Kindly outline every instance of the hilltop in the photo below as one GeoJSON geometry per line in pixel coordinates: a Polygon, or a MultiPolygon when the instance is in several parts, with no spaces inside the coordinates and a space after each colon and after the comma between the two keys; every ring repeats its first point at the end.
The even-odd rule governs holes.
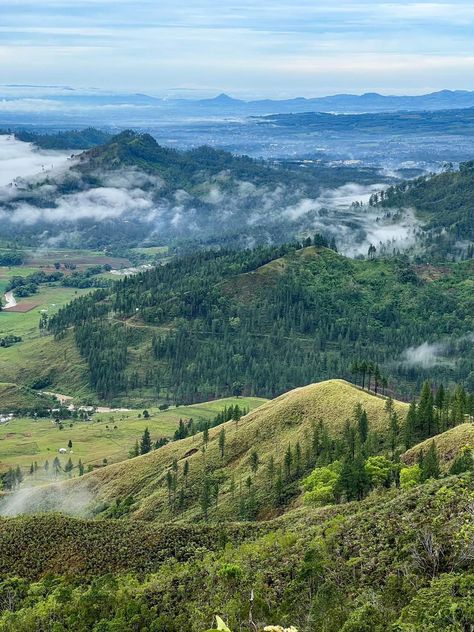
{"type": "Polygon", "coordinates": [[[246,244],[250,233],[257,243],[280,242],[313,225],[314,209],[302,216],[283,211],[298,205],[303,198],[317,196],[325,190],[352,183],[369,184],[380,180],[376,169],[314,163],[310,169],[299,169],[279,162],[256,160],[207,146],[189,150],[178,150],[161,145],[150,135],[127,130],[113,136],[93,129],[65,132],[52,137],[17,132],[17,139],[37,142],[41,147],[62,146],[70,142],[71,148],[90,147],[86,151],[70,157],[61,169],[45,170],[35,176],[16,181],[1,204],[4,217],[0,239],[15,240],[20,245],[31,245],[47,231],[48,235],[58,237],[54,244],[72,247],[108,249],[121,252],[150,241],[155,246],[193,244],[246,244]]]}
{"type": "MultiPolygon", "coordinates": [[[[253,616],[259,630],[269,623],[293,625],[306,632],[316,628],[328,632],[452,630],[462,632],[472,610],[472,517],[470,507],[473,487],[472,462],[459,475],[418,481],[399,489],[397,454],[402,446],[408,405],[365,391],[342,380],[332,380],[297,388],[257,408],[245,416],[173,442],[151,452],[58,484],[20,491],[2,499],[18,510],[84,512],[95,519],[69,517],[56,513],[0,519],[1,573],[8,575],[2,585],[15,602],[0,615],[0,630],[31,629],[30,622],[44,626],[52,617],[64,630],[80,632],[133,626],[163,632],[201,632],[212,625],[215,613],[220,613],[234,630],[248,618],[248,595],[254,594],[253,616]],[[86,607],[92,599],[99,609],[86,607]]],[[[440,444],[456,430],[464,437],[466,423],[433,439],[440,444]]]]}
{"type": "Polygon", "coordinates": [[[466,422],[422,442],[412,447],[402,455],[402,459],[405,463],[410,464],[416,463],[421,453],[426,454],[429,449],[432,442],[435,444],[442,464],[446,471],[463,448],[467,448],[474,449],[474,424],[471,422],[466,422]]]}

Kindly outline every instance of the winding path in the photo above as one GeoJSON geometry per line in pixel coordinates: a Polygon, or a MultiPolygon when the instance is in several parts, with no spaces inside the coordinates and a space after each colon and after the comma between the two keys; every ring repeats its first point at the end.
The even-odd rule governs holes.
{"type": "Polygon", "coordinates": [[[5,293],[4,297],[6,302],[6,305],[2,308],[4,309],[8,309],[16,306],[17,302],[14,296],[12,291],[10,291],[5,293]]]}

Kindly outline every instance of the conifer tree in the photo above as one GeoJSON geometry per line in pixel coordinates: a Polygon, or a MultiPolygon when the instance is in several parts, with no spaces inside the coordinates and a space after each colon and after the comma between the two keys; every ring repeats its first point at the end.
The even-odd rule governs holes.
{"type": "Polygon", "coordinates": [[[292,455],[291,445],[289,444],[285,454],[284,461],[284,466],[285,478],[287,481],[290,480],[292,471],[293,456],[292,455]]]}
{"type": "Polygon", "coordinates": [[[256,473],[258,469],[260,461],[259,458],[258,452],[255,450],[253,450],[250,455],[250,466],[253,473],[256,473]]]}
{"type": "Polygon", "coordinates": [[[185,483],[185,487],[187,487],[189,471],[189,462],[186,458],[183,469],[183,474],[185,483]]]}
{"type": "Polygon", "coordinates": [[[417,411],[417,427],[416,438],[422,440],[433,435],[435,431],[434,424],[434,403],[432,391],[429,382],[425,380],[421,393],[417,411]]]}
{"type": "Polygon", "coordinates": [[[209,477],[204,473],[201,490],[200,499],[200,504],[201,508],[205,521],[209,520],[208,519],[209,510],[211,503],[211,487],[209,477]]]}
{"type": "Polygon", "coordinates": [[[458,453],[451,466],[449,472],[453,475],[461,474],[461,473],[473,470],[474,468],[474,462],[471,448],[468,446],[466,446],[458,453]]]}
{"type": "Polygon", "coordinates": [[[151,450],[151,440],[150,433],[148,427],[146,427],[142,436],[140,444],[140,455],[148,454],[151,450]]]}
{"type": "Polygon", "coordinates": [[[222,428],[219,433],[219,437],[218,439],[220,454],[221,458],[225,457],[224,456],[225,450],[225,441],[226,437],[225,434],[225,430],[226,429],[222,428]]]}
{"type": "Polygon", "coordinates": [[[417,421],[417,416],[418,414],[416,402],[413,400],[410,404],[406,419],[404,431],[405,445],[406,449],[410,448],[415,442],[417,437],[416,435],[418,422],[417,421]]]}
{"type": "Polygon", "coordinates": [[[431,478],[439,479],[440,473],[440,467],[438,454],[435,443],[436,442],[432,441],[428,450],[422,461],[421,470],[421,480],[425,481],[431,478]]]}
{"type": "Polygon", "coordinates": [[[207,445],[209,441],[209,425],[207,421],[206,421],[204,426],[203,433],[203,439],[204,445],[208,446],[207,445]]]}

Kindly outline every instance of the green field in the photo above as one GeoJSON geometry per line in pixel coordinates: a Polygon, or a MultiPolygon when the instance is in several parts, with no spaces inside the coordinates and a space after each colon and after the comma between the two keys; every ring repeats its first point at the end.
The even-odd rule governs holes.
{"type": "MultiPolygon", "coordinates": [[[[20,336],[25,340],[29,340],[39,337],[38,325],[41,311],[46,309],[49,316],[54,314],[60,307],[77,297],[91,290],[89,289],[66,288],[59,284],[41,285],[37,293],[25,298],[17,298],[18,305],[25,303],[36,306],[29,312],[18,312],[7,310],[0,312],[0,337],[11,334],[20,336]]],[[[0,298],[3,303],[3,296],[9,280],[14,276],[27,276],[39,271],[50,273],[55,270],[54,266],[55,262],[75,264],[77,271],[98,264],[109,264],[116,268],[131,265],[126,258],[110,257],[99,251],[77,250],[60,250],[37,252],[32,249],[23,249],[27,256],[27,261],[24,265],[16,266],[0,266],[0,298]]],[[[114,281],[118,278],[112,275],[106,276],[114,281]]],[[[16,349],[21,350],[21,345],[17,345],[16,349]]]]}
{"type": "MultiPolygon", "coordinates": [[[[35,421],[31,419],[16,419],[0,426],[0,473],[18,465],[27,471],[32,462],[37,462],[39,468],[34,480],[39,483],[47,478],[43,469],[44,462],[49,459],[50,467],[55,457],[59,456],[63,467],[70,456],[75,466],[80,458],[85,465],[102,465],[104,457],[110,463],[127,459],[129,450],[142,435],[145,427],[149,428],[153,442],[162,437],[172,437],[180,419],[211,420],[226,406],[238,404],[242,408],[254,409],[267,400],[257,398],[229,398],[206,403],[160,411],[156,409],[149,409],[150,419],[144,419],[140,410],[94,414],[91,421],[82,421],[68,420],[63,422],[63,430],[59,429],[50,419],[35,421]],[[58,449],[67,447],[70,439],[74,447],[71,454],[58,455],[58,449]]],[[[77,469],[72,473],[77,476],[77,469]]]]}
{"type": "MultiPolygon", "coordinates": [[[[62,306],[71,300],[90,291],[90,289],[85,290],[73,288],[69,288],[58,285],[47,286],[41,285],[38,293],[23,299],[18,299],[19,306],[23,302],[38,304],[32,310],[24,313],[6,310],[0,311],[0,337],[11,334],[20,336],[25,340],[29,340],[40,336],[39,325],[40,314],[42,310],[47,310],[48,315],[52,315],[62,306]]],[[[21,349],[21,343],[16,347],[21,349]]]]}

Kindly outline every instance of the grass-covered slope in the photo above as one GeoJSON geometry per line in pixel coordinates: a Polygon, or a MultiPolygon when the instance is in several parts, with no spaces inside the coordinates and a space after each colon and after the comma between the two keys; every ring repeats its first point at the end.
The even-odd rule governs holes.
{"type": "MultiPolygon", "coordinates": [[[[151,453],[126,461],[111,465],[62,484],[38,489],[30,504],[33,510],[57,508],[56,500],[64,495],[90,496],[89,508],[106,510],[118,502],[132,499],[126,515],[138,519],[194,520],[203,518],[202,499],[203,480],[206,472],[213,484],[219,487],[217,502],[210,509],[211,516],[216,519],[226,518],[235,519],[239,514],[239,496],[247,492],[244,486],[250,476],[257,497],[261,499],[260,518],[276,513],[265,500],[269,484],[268,469],[272,460],[276,471],[282,467],[288,445],[294,451],[298,443],[301,450],[301,477],[311,459],[311,448],[315,432],[321,422],[331,439],[341,437],[346,421],[353,419],[355,406],[359,403],[367,412],[370,431],[380,436],[388,433],[389,421],[385,406],[385,398],[370,394],[342,380],[332,380],[296,389],[259,407],[237,422],[231,421],[210,430],[207,444],[203,433],[167,445],[151,453]],[[167,483],[176,461],[176,486],[172,489],[167,483]],[[225,442],[223,451],[219,440],[223,430],[225,434],[225,442]],[[187,460],[189,469],[187,475],[184,469],[187,460]],[[176,500],[182,489],[182,499],[176,500]]],[[[400,402],[395,402],[395,408],[402,423],[409,406],[400,402]]],[[[297,484],[283,504],[288,504],[299,495],[297,484]]]]}
{"type": "Polygon", "coordinates": [[[54,402],[53,398],[42,395],[27,387],[11,383],[0,382],[0,413],[22,410],[28,411],[38,408],[48,408],[54,406],[54,402]]]}
{"type": "Polygon", "coordinates": [[[428,439],[412,447],[402,455],[402,460],[406,463],[410,465],[414,463],[419,459],[420,453],[426,454],[432,442],[434,441],[441,463],[446,470],[463,448],[467,448],[474,449],[474,424],[470,421],[448,430],[430,439],[428,439]]]}
{"type": "Polygon", "coordinates": [[[60,340],[55,341],[50,337],[38,337],[4,349],[0,352],[0,374],[4,380],[23,385],[72,395],[79,398],[84,398],[92,401],[97,398],[90,386],[88,376],[87,365],[77,350],[72,335],[68,335],[60,340]]]}

